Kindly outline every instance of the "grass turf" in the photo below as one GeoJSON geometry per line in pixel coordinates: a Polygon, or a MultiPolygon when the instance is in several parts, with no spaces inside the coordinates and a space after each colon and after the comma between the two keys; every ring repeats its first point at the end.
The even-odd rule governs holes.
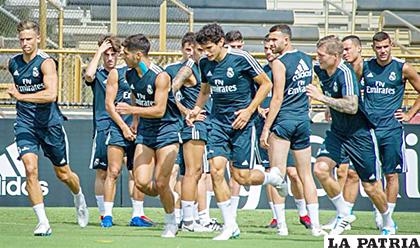
{"type": "MultiPolygon", "coordinates": [[[[90,208],[90,223],[84,230],[76,224],[74,208],[47,208],[47,212],[53,232],[50,237],[33,237],[33,230],[36,224],[36,218],[31,208],[5,208],[0,208],[0,247],[4,248],[9,247],[52,247],[56,248],[73,247],[178,247],[195,247],[200,248],[209,247],[213,248],[226,247],[280,247],[307,248],[323,247],[323,238],[312,237],[309,231],[299,224],[296,210],[287,210],[286,217],[289,230],[289,236],[285,237],[278,236],[275,229],[264,228],[271,219],[271,212],[267,210],[238,210],[238,223],[242,232],[239,239],[224,242],[211,240],[215,233],[193,233],[179,232],[175,239],[164,239],[160,237],[163,227],[163,210],[159,208],[146,208],[146,214],[158,224],[151,228],[139,228],[126,226],[131,216],[131,208],[114,208],[114,226],[109,229],[102,229],[99,224],[98,211],[94,208],[90,208]]],[[[380,233],[375,226],[372,212],[356,212],[357,219],[353,224],[351,232],[346,230],[345,234],[358,234],[375,235],[380,233]]],[[[420,218],[420,213],[403,213],[398,212],[393,215],[399,227],[398,234],[419,234],[417,223],[420,218]]],[[[321,223],[327,223],[335,212],[322,210],[320,214],[321,223]]],[[[220,211],[212,208],[211,215],[221,220],[220,211]]]]}

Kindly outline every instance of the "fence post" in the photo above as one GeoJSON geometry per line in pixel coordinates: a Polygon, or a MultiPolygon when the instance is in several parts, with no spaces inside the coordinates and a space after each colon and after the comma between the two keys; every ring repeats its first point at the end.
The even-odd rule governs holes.
{"type": "Polygon", "coordinates": [[[111,0],[110,5],[110,33],[117,35],[117,0],[111,0]]]}
{"type": "Polygon", "coordinates": [[[166,37],[167,31],[166,33],[167,23],[167,0],[164,0],[160,6],[160,28],[159,51],[164,52],[162,51],[166,51],[166,37]]]}
{"type": "Polygon", "coordinates": [[[46,0],[39,0],[39,16],[40,34],[40,47],[41,49],[45,49],[46,48],[47,32],[47,5],[46,0]]]}

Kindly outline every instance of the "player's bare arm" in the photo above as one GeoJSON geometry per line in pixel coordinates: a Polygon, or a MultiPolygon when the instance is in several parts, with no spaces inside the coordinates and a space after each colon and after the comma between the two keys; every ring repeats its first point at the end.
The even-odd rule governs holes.
{"type": "Polygon", "coordinates": [[[118,90],[118,72],[116,69],[112,69],[109,74],[106,87],[106,93],[105,104],[106,110],[109,114],[112,119],[119,127],[122,131],[124,136],[127,140],[131,141],[135,140],[135,136],[132,132],[130,128],[124,121],[120,115],[116,112],[114,103],[118,90]]]}
{"type": "Polygon", "coordinates": [[[403,112],[400,108],[395,114],[395,116],[398,120],[406,122],[410,121],[416,114],[420,109],[420,77],[416,71],[411,65],[406,63],[403,67],[403,74],[404,78],[408,80],[409,82],[413,87],[419,94],[417,97],[415,102],[412,107],[408,112],[403,112]]]}
{"type": "Polygon", "coordinates": [[[174,79],[173,78],[172,85],[172,90],[173,94],[175,97],[176,104],[180,111],[182,115],[186,116],[187,115],[189,111],[180,101],[180,97],[178,97],[178,93],[181,88],[186,82],[193,74],[193,72],[191,68],[187,66],[183,66],[179,71],[174,79]]]}
{"type": "Polygon", "coordinates": [[[283,63],[277,59],[272,62],[273,82],[272,98],[270,102],[270,110],[267,116],[260,139],[260,143],[262,147],[267,149],[269,147],[268,140],[269,132],[272,125],[276,117],[280,110],[283,101],[285,84],[286,78],[286,69],[283,63]]]}
{"type": "Polygon", "coordinates": [[[99,62],[100,59],[103,53],[107,50],[113,46],[109,40],[102,43],[102,44],[98,49],[93,58],[89,64],[86,70],[85,77],[85,81],[89,83],[91,83],[94,81],[96,72],[99,62]]]}
{"type": "Polygon", "coordinates": [[[317,101],[319,101],[325,104],[329,107],[336,110],[337,111],[348,114],[356,114],[358,109],[358,98],[356,95],[348,96],[344,96],[341,98],[335,98],[329,97],[325,95],[314,85],[308,85],[306,89],[307,93],[308,96],[317,101]]]}
{"type": "Polygon", "coordinates": [[[186,121],[188,125],[193,125],[194,121],[198,120],[199,116],[202,112],[205,105],[210,95],[211,91],[210,85],[207,83],[202,82],[199,95],[198,96],[196,104],[193,110],[189,111],[189,112],[186,117],[186,121]]]}
{"type": "Polygon", "coordinates": [[[165,72],[158,74],[156,79],[155,86],[156,86],[154,100],[154,105],[149,107],[132,106],[126,103],[118,103],[116,107],[116,111],[121,114],[137,114],[143,118],[162,118],[165,114],[168,98],[168,94],[170,87],[170,79],[169,75],[165,72]]]}
{"type": "Polygon", "coordinates": [[[45,89],[35,93],[21,94],[17,89],[15,85],[12,85],[8,90],[8,94],[12,97],[16,98],[16,100],[25,102],[38,103],[48,103],[56,101],[57,95],[57,85],[58,81],[55,62],[51,59],[48,59],[43,62],[41,66],[41,70],[43,74],[43,80],[45,87],[45,89]]]}

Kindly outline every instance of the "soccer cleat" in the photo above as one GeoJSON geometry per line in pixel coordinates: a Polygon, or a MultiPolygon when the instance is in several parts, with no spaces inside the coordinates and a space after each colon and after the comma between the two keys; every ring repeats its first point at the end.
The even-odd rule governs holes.
{"type": "Polygon", "coordinates": [[[268,228],[276,228],[278,223],[277,224],[277,220],[273,218],[270,223],[265,227],[268,228]]]}
{"type": "Polygon", "coordinates": [[[396,231],[398,228],[396,225],[395,223],[393,227],[386,227],[382,228],[381,233],[381,235],[395,235],[396,233],[396,231]]]}
{"type": "Polygon", "coordinates": [[[49,223],[38,223],[34,231],[34,236],[50,236],[52,233],[52,229],[50,227],[49,223]]]}
{"type": "Polygon", "coordinates": [[[109,228],[113,226],[112,217],[113,216],[104,216],[104,217],[101,222],[101,227],[105,228],[109,228]]]}
{"type": "Polygon", "coordinates": [[[303,216],[300,216],[299,219],[300,223],[305,226],[306,230],[307,229],[311,228],[311,220],[309,216],[307,215],[303,216]]]}
{"type": "Polygon", "coordinates": [[[317,237],[328,235],[328,233],[321,228],[319,227],[313,227],[312,226],[311,231],[312,236],[317,237]]]}
{"type": "Polygon", "coordinates": [[[218,241],[222,240],[226,240],[239,238],[240,234],[240,231],[238,226],[236,223],[232,226],[224,226],[222,232],[217,236],[212,239],[214,240],[218,240],[218,241]]]}
{"type": "Polygon", "coordinates": [[[161,233],[161,237],[166,238],[174,238],[176,235],[178,231],[178,225],[176,224],[165,224],[164,230],[162,234],[161,233]]]}
{"type": "Polygon", "coordinates": [[[288,236],[288,229],[286,223],[279,223],[278,227],[277,228],[277,234],[280,236],[288,236]]]}
{"type": "Polygon", "coordinates": [[[223,228],[223,226],[219,223],[217,221],[214,217],[211,221],[206,224],[204,224],[204,228],[205,227],[213,231],[221,231],[223,228]]]}
{"type": "Polygon", "coordinates": [[[153,222],[148,221],[148,218],[142,218],[143,216],[141,217],[133,217],[129,223],[129,226],[144,227],[149,227],[153,226],[153,222]]]}
{"type": "Polygon", "coordinates": [[[84,196],[82,194],[82,196],[80,201],[77,201],[75,197],[74,202],[76,208],[77,220],[80,227],[82,227],[82,228],[87,226],[89,221],[89,214],[87,206],[85,200],[84,196]]]}
{"type": "Polygon", "coordinates": [[[104,217],[103,215],[100,215],[100,220],[102,221],[104,217]]]}
{"type": "Polygon", "coordinates": [[[337,218],[337,222],[334,228],[330,231],[329,235],[339,235],[343,233],[346,227],[352,223],[357,218],[353,215],[349,215],[344,217],[338,216],[337,218]]]}
{"type": "Polygon", "coordinates": [[[206,226],[204,226],[194,221],[191,224],[187,225],[183,221],[182,227],[182,231],[193,232],[210,232],[214,231],[210,228],[206,226]]]}

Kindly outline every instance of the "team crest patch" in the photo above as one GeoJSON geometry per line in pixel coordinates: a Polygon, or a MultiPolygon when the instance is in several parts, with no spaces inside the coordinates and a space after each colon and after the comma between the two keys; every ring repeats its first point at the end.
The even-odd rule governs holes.
{"type": "Polygon", "coordinates": [[[151,85],[148,85],[147,88],[147,92],[149,95],[153,94],[153,90],[151,85]]]}
{"type": "Polygon", "coordinates": [[[226,75],[228,78],[232,78],[234,76],[234,72],[232,67],[229,67],[227,70],[226,75]]]}
{"type": "Polygon", "coordinates": [[[334,92],[338,92],[338,89],[337,82],[334,82],[333,86],[333,90],[334,92]]]}
{"type": "Polygon", "coordinates": [[[393,81],[396,80],[396,76],[395,72],[391,72],[389,76],[389,80],[393,81]]]}
{"type": "Polygon", "coordinates": [[[39,72],[36,66],[35,68],[34,66],[33,70],[33,74],[32,72],[33,77],[38,77],[39,76],[39,72]]]}

